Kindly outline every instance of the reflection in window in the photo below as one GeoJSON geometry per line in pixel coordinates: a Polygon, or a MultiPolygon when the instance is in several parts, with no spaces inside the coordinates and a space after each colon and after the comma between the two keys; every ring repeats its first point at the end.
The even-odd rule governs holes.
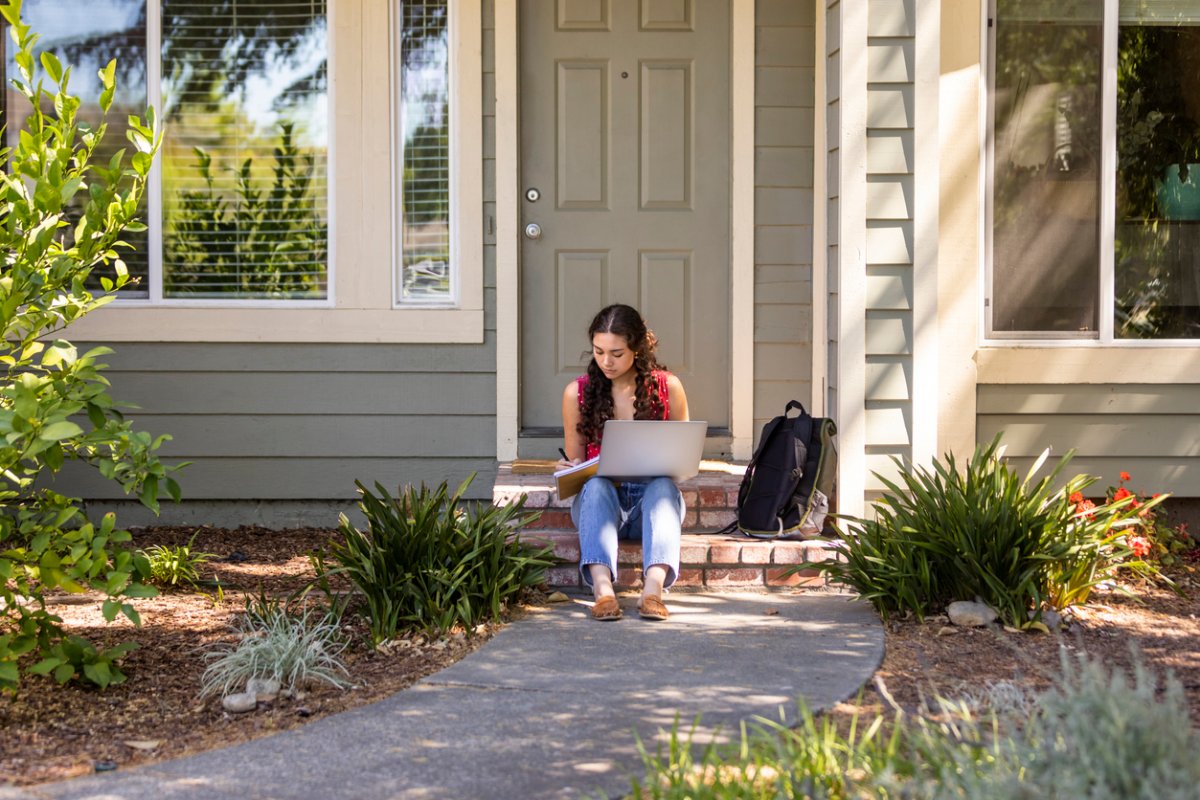
{"type": "MultiPolygon", "coordinates": [[[[129,115],[144,116],[147,104],[146,61],[146,0],[24,0],[21,17],[41,36],[37,49],[54,53],[64,65],[72,67],[69,90],[83,101],[78,113],[79,122],[95,127],[102,121],[98,100],[101,88],[96,72],[113,59],[117,60],[117,93],[107,117],[108,128],[104,140],[95,152],[94,162],[107,164],[117,150],[130,148],[124,132],[129,115]]],[[[132,277],[138,279],[121,290],[121,297],[143,297],[147,296],[149,264],[147,232],[126,232],[122,238],[134,248],[119,251],[132,277]]],[[[29,114],[28,102],[5,79],[5,146],[14,146],[29,114]]],[[[18,75],[6,23],[4,33],[8,51],[5,66],[6,78],[18,75]]],[[[101,276],[112,277],[112,264],[93,270],[88,283],[93,292],[99,290],[101,276]]],[[[46,90],[53,89],[47,78],[46,90]]],[[[145,205],[140,215],[145,219],[145,205]]]]}
{"type": "Polygon", "coordinates": [[[311,0],[164,0],[162,7],[162,103],[167,132],[161,157],[163,180],[163,297],[309,299],[327,297],[327,30],[325,1],[311,0]]]}
{"type": "Polygon", "coordinates": [[[1116,301],[1114,334],[1120,338],[1200,338],[1200,2],[1125,0],[1120,5],[1117,105],[1117,161],[1115,251],[1116,301]]]}
{"type": "Polygon", "coordinates": [[[1100,159],[1100,89],[1103,0],[998,0],[995,21],[994,80],[994,176],[992,248],[991,329],[995,332],[1096,332],[1098,315],[1100,159]]]}
{"type": "Polygon", "coordinates": [[[401,174],[398,195],[401,236],[400,247],[401,274],[398,283],[398,301],[404,303],[452,303],[450,200],[450,113],[448,0],[402,0],[398,7],[400,75],[399,121],[401,174]]]}

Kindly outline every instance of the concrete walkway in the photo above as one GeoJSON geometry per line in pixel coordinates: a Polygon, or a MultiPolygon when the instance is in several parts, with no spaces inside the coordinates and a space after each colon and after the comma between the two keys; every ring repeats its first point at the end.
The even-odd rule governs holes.
{"type": "Polygon", "coordinates": [[[465,659],[386,700],[249,743],[160,764],[37,787],[3,797],[105,800],[291,798],[541,798],[618,797],[629,791],[631,775],[642,775],[634,730],[652,750],[677,718],[685,730],[702,714],[701,737],[737,735],[739,721],[759,716],[795,718],[795,699],[802,695],[813,709],[823,709],[854,695],[880,665],[884,632],[872,608],[841,595],[680,594],[666,598],[674,616],[666,624],[639,620],[634,597],[622,597],[625,618],[612,624],[587,620],[588,604],[579,601],[555,606],[514,623],[465,659]]]}

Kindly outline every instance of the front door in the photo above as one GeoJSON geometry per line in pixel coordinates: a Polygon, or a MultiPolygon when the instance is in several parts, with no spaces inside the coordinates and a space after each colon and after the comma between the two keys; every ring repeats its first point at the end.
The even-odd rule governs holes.
{"type": "Polygon", "coordinates": [[[659,360],[683,380],[693,419],[708,420],[711,433],[727,433],[730,422],[730,245],[729,0],[523,0],[521,7],[522,258],[521,263],[522,377],[521,401],[522,455],[547,455],[558,443],[536,439],[561,437],[561,399],[564,386],[583,371],[589,351],[586,329],[595,312],[608,303],[621,302],[637,306],[659,338],[659,360]]]}

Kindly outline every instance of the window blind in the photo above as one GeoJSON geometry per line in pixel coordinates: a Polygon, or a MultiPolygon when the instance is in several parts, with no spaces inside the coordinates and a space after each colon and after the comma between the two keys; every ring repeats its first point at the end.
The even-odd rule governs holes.
{"type": "Polygon", "coordinates": [[[400,5],[400,89],[401,183],[400,192],[401,253],[400,302],[447,302],[452,300],[450,205],[449,9],[447,0],[404,0],[400,5]]]}
{"type": "Polygon", "coordinates": [[[171,298],[230,298],[314,299],[327,297],[328,208],[327,21],[325,0],[164,0],[162,4],[162,114],[168,125],[161,158],[163,181],[163,297],[171,298]]]}

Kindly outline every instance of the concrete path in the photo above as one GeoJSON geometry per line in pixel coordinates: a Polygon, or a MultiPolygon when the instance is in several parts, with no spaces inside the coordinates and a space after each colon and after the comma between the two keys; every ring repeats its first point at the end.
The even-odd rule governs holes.
{"type": "Polygon", "coordinates": [[[626,618],[611,624],[587,620],[588,604],[579,601],[555,606],[514,623],[465,659],[386,700],[250,743],[139,768],[46,785],[0,798],[69,798],[80,800],[364,798],[514,798],[620,797],[630,789],[630,776],[642,774],[634,730],[652,750],[677,718],[685,730],[701,714],[701,737],[737,735],[739,721],[759,716],[795,720],[795,698],[802,695],[813,709],[824,709],[855,694],[879,665],[883,652],[883,629],[872,608],[841,595],[720,594],[670,594],[671,621],[656,624],[637,618],[634,597],[622,597],[626,618]]]}

